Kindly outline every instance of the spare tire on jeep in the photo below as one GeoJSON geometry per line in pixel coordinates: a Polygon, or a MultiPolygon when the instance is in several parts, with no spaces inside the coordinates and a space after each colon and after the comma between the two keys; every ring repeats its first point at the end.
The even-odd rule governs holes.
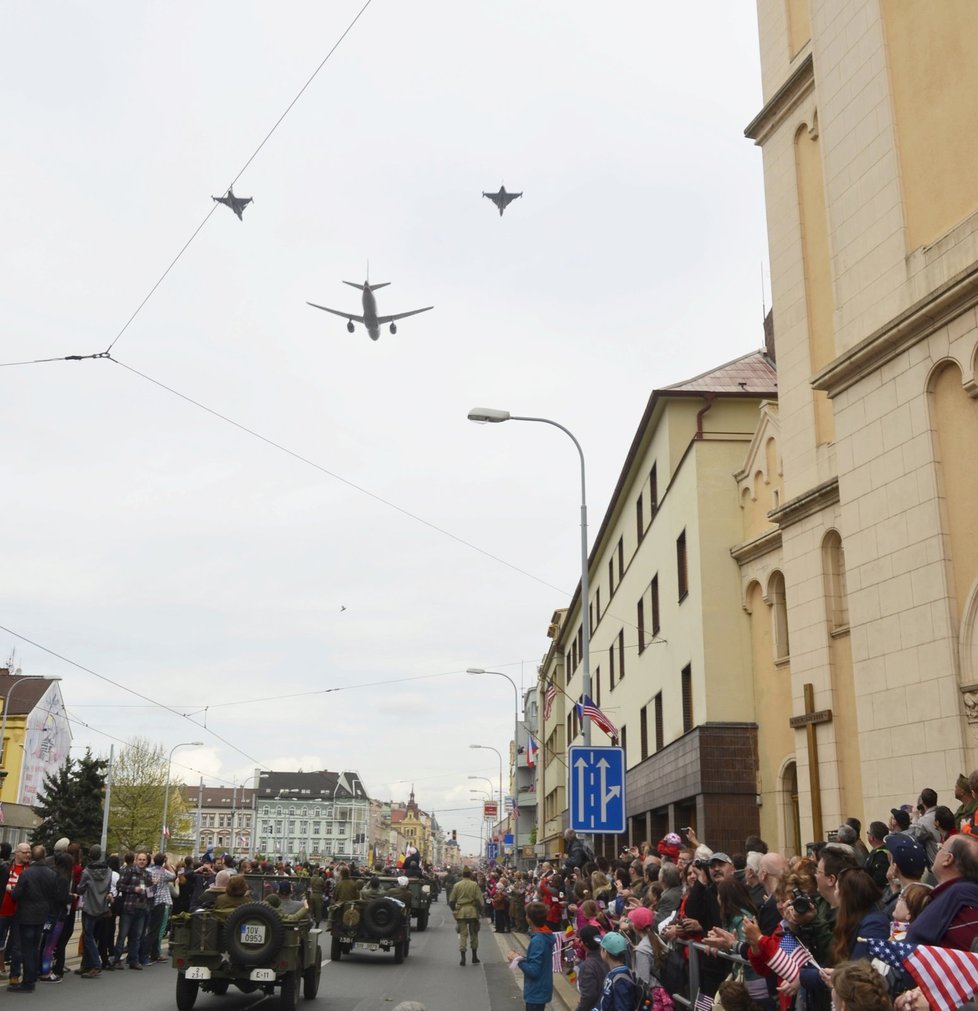
{"type": "Polygon", "coordinates": [[[284,927],[278,912],[270,906],[260,902],[251,902],[240,906],[233,910],[226,920],[224,934],[226,948],[234,963],[249,967],[258,966],[273,959],[281,949],[284,939],[284,927]]]}
{"type": "Polygon", "coordinates": [[[377,938],[387,937],[396,930],[403,917],[403,904],[389,898],[379,898],[369,902],[363,910],[361,916],[361,924],[368,935],[377,938]]]}

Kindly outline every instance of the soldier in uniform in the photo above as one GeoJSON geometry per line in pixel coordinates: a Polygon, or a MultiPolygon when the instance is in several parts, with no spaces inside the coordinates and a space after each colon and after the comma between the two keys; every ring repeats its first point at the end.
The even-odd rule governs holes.
{"type": "Polygon", "coordinates": [[[462,872],[462,879],[455,884],[449,898],[449,905],[457,922],[461,966],[466,965],[466,941],[467,937],[472,951],[472,964],[479,964],[480,960],[477,955],[480,920],[483,910],[483,898],[481,890],[473,878],[472,870],[466,866],[462,872]]]}

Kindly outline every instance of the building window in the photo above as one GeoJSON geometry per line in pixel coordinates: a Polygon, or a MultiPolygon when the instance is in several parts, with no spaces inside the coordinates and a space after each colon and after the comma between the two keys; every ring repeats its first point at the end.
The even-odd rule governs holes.
{"type": "Polygon", "coordinates": [[[627,727],[623,724],[620,729],[620,746],[622,750],[625,765],[627,769],[627,727]]]}
{"type": "Polygon", "coordinates": [[[609,557],[608,564],[609,591],[609,595],[613,595],[615,587],[614,568],[614,559],[609,557]]]}
{"type": "Polygon", "coordinates": [[[657,469],[655,464],[653,464],[650,473],[649,479],[650,493],[649,498],[650,510],[650,514],[654,516],[658,506],[657,477],[657,469]]]}
{"type": "Polygon", "coordinates": [[[623,680],[625,676],[624,632],[625,630],[621,629],[618,636],[619,662],[619,681],[623,680]]]}
{"type": "Polygon", "coordinates": [[[640,543],[644,537],[645,529],[644,519],[643,498],[641,492],[636,502],[636,518],[637,542],[640,543]]]}
{"type": "Polygon", "coordinates": [[[615,648],[613,644],[609,649],[609,671],[610,677],[609,682],[610,688],[613,692],[616,684],[615,675],[615,648]]]}
{"type": "Polygon", "coordinates": [[[640,598],[637,604],[637,622],[638,652],[641,654],[645,647],[645,613],[644,598],[640,598]]]}
{"type": "Polygon", "coordinates": [[[822,544],[823,572],[827,612],[830,628],[834,632],[847,628],[849,623],[844,552],[840,535],[832,529],[825,537],[822,544]]]}
{"type": "Polygon", "coordinates": [[[687,553],[686,540],[686,531],[683,530],[676,542],[677,570],[678,598],[680,602],[685,599],[688,593],[687,553]]]}
{"type": "Polygon", "coordinates": [[[683,725],[684,733],[690,731],[693,727],[693,708],[692,685],[691,665],[688,665],[682,669],[681,677],[682,693],[683,719],[683,725]]]}
{"type": "Polygon", "coordinates": [[[648,741],[648,706],[643,706],[640,712],[640,738],[641,758],[643,761],[649,756],[648,741]]]}
{"type": "Polygon", "coordinates": [[[775,661],[783,661],[788,659],[790,655],[790,648],[788,628],[785,582],[783,574],[776,570],[771,576],[768,588],[768,597],[772,611],[772,630],[774,645],[775,661]]]}
{"type": "Polygon", "coordinates": [[[664,728],[663,705],[662,693],[658,692],[654,699],[655,748],[656,753],[660,751],[664,748],[664,728]]]}
{"type": "Polygon", "coordinates": [[[659,588],[657,573],[653,578],[650,585],[651,623],[651,632],[653,637],[658,635],[660,627],[659,588]]]}
{"type": "Polygon", "coordinates": [[[618,574],[619,583],[623,577],[624,569],[624,558],[623,537],[620,537],[617,546],[618,574]]]}
{"type": "Polygon", "coordinates": [[[601,701],[601,678],[600,667],[597,667],[594,674],[593,683],[595,694],[595,702],[598,707],[600,707],[601,701]]]}
{"type": "Polygon", "coordinates": [[[600,587],[597,587],[595,593],[595,618],[598,623],[601,617],[600,594],[600,587]]]}

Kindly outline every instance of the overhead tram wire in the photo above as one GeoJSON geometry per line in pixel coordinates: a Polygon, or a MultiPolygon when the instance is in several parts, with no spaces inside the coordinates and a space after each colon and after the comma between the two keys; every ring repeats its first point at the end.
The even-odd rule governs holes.
{"type": "MultiPolygon", "coordinates": [[[[108,357],[110,352],[157,290],[203,228],[218,206],[215,202],[172,260],[104,351],[99,353],[87,355],[72,355],[49,358],[0,363],[0,367],[10,367],[61,361],[91,359],[108,357]]],[[[325,65],[374,0],[366,1],[292,100],[235,176],[230,184],[229,189],[235,185],[321,71],[325,65]]]]}
{"type": "MultiPolygon", "coordinates": [[[[371,4],[373,0],[367,0],[286,108],[230,183],[229,190],[235,185],[292,109],[315,79],[333,54],[371,4]]],[[[215,203],[187,241],[106,349],[106,353],[110,352],[176,264],[218,207],[215,203]]]]}
{"type": "Polygon", "coordinates": [[[455,534],[319,464],[312,460],[179,391],[115,358],[107,356],[109,360],[137,376],[195,407],[275,449],[416,522],[488,558],[561,594],[566,594],[566,590],[551,583],[455,534]]]}
{"type": "Polygon", "coordinates": [[[193,720],[185,714],[110,678],[51,649],[4,625],[0,625],[0,630],[5,632],[24,642],[29,644],[40,650],[121,690],[153,704],[157,707],[190,723],[199,730],[203,730],[234,751],[260,767],[269,768],[260,761],[236,746],[215,731],[193,720]]]}

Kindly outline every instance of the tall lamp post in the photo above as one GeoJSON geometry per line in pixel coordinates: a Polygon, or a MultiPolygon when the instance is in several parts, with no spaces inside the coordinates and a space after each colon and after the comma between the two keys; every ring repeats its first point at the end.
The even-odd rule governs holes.
{"type": "Polygon", "coordinates": [[[5,745],[5,731],[10,700],[18,685],[27,681],[34,681],[41,680],[50,682],[61,681],[61,676],[47,678],[34,676],[26,676],[18,679],[11,686],[3,700],[2,720],[0,720],[0,796],[7,774],[6,766],[7,752],[5,745]]]}
{"type": "MultiPolygon", "coordinates": [[[[474,408],[466,416],[473,422],[494,424],[512,420],[542,423],[560,429],[572,440],[579,454],[581,477],[581,595],[580,600],[582,632],[583,695],[591,697],[589,593],[588,572],[588,548],[585,461],[583,451],[577,439],[570,430],[557,422],[546,418],[512,415],[506,411],[488,408],[474,408]]],[[[591,745],[590,719],[585,710],[582,720],[582,728],[585,747],[591,745]]]]}
{"type": "Polygon", "coordinates": [[[497,811],[497,821],[501,821],[502,817],[503,799],[502,787],[503,779],[503,764],[501,752],[497,749],[493,747],[474,744],[469,745],[470,749],[490,750],[496,753],[499,761],[499,807],[497,811]]]}
{"type": "MultiPolygon", "coordinates": [[[[513,678],[502,672],[477,668],[467,668],[467,674],[476,675],[490,674],[502,677],[511,683],[514,693],[514,752],[513,781],[514,794],[518,792],[518,764],[519,742],[519,691],[513,678]]],[[[513,824],[514,855],[518,848],[518,828],[514,817],[513,824]]],[[[500,818],[504,815],[501,809],[500,818]]]]}
{"type": "Polygon", "coordinates": [[[163,814],[163,818],[161,830],[161,839],[159,852],[166,852],[165,847],[167,826],[170,774],[170,768],[173,754],[178,748],[186,746],[204,746],[204,742],[185,742],[177,744],[170,750],[167,762],[167,766],[164,795],[163,814]]]}

